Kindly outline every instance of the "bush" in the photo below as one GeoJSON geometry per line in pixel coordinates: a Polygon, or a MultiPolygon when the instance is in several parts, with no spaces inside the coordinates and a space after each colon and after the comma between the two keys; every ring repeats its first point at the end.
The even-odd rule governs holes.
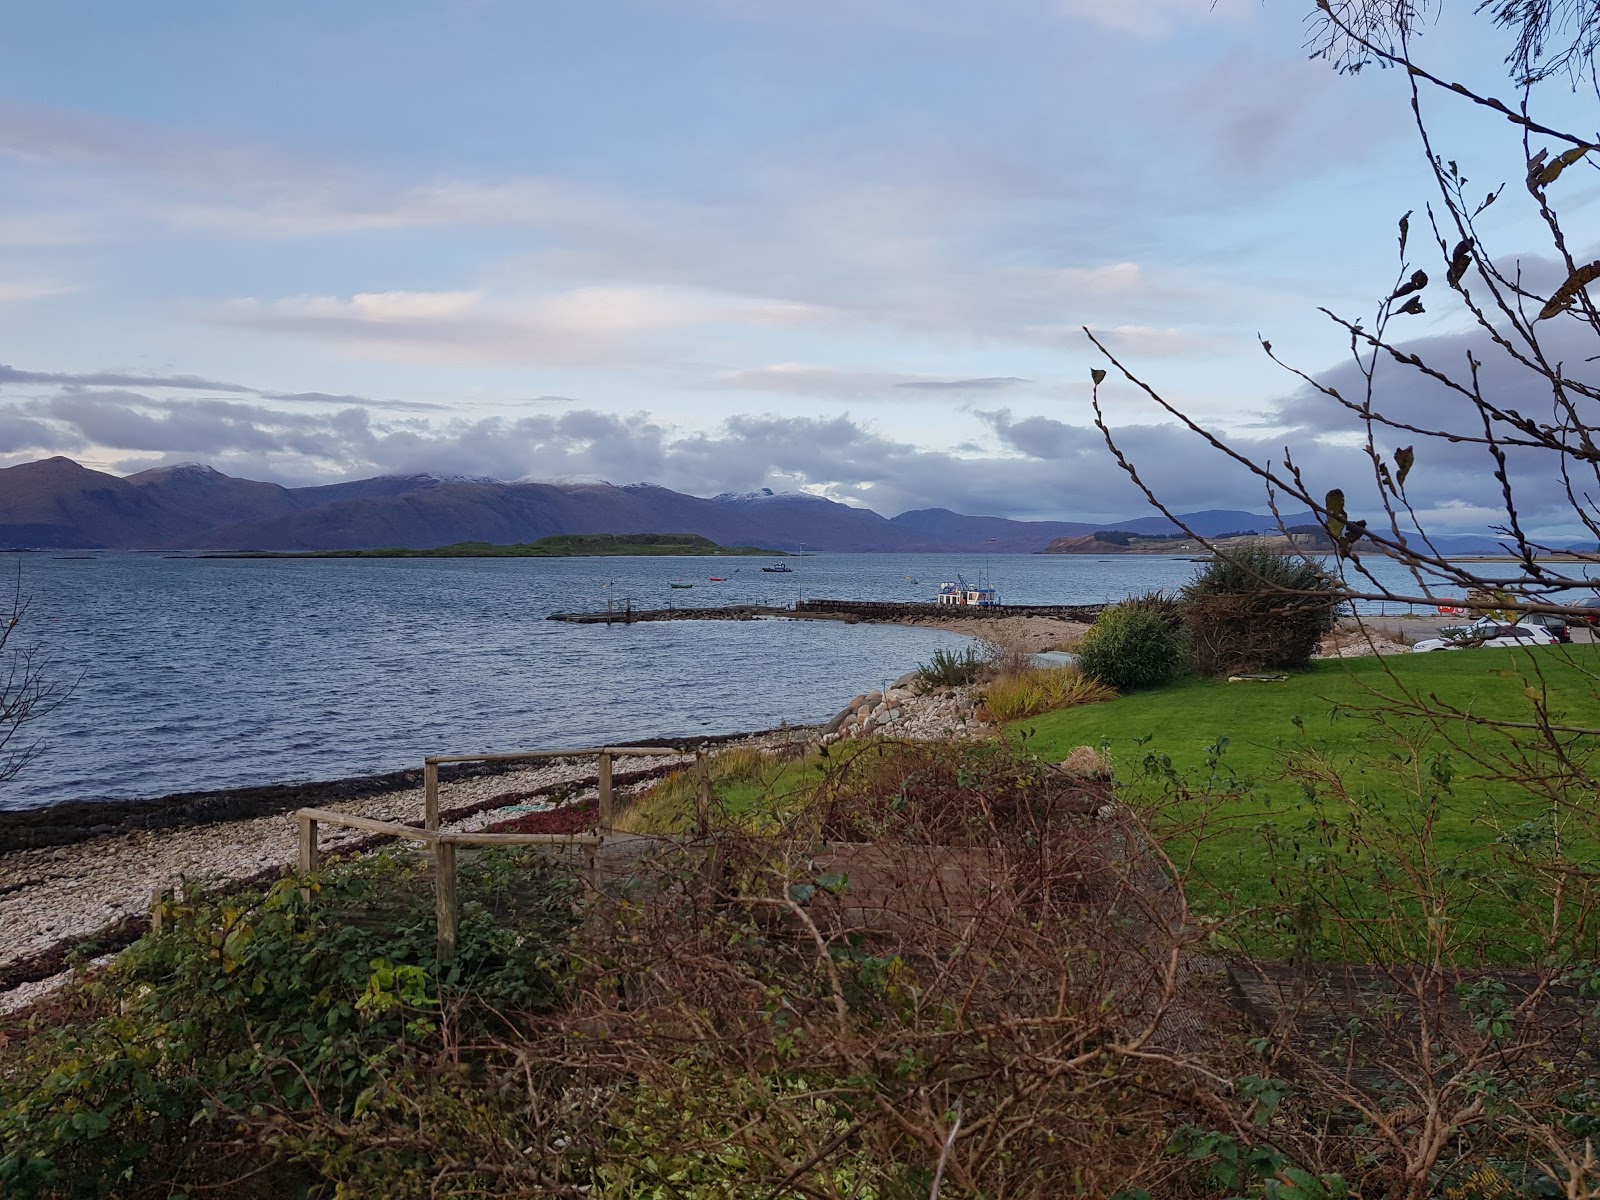
{"type": "MultiPolygon", "coordinates": [[[[317,1171],[296,1166],[263,1144],[241,1149],[247,1122],[271,1113],[286,1122],[317,1118],[345,1126],[392,1078],[430,1063],[458,1039],[502,1028],[501,1010],[549,1010],[561,997],[551,962],[575,924],[573,881],[531,851],[494,849],[461,860],[462,922],[457,962],[447,969],[436,964],[434,902],[423,857],[390,852],[304,880],[285,878],[266,891],[217,897],[181,896],[163,907],[163,927],[134,944],[99,978],[81,984],[75,1000],[84,1015],[0,1045],[0,1196],[171,1196],[181,1175],[198,1191],[215,1192],[232,1178],[281,1168],[285,1175],[253,1195],[303,1195],[317,1171]],[[317,896],[309,905],[300,895],[303,881],[317,896]]],[[[427,1166],[401,1149],[394,1170],[427,1166]]]]}
{"type": "Polygon", "coordinates": [[[1338,607],[1336,581],[1315,563],[1301,557],[1280,554],[1261,544],[1236,549],[1205,564],[1181,593],[1179,607],[1191,639],[1197,669],[1209,675],[1306,665],[1324,635],[1333,629],[1338,607]]]}
{"type": "Polygon", "coordinates": [[[954,687],[973,683],[985,669],[985,658],[973,647],[968,647],[961,655],[942,649],[935,650],[929,662],[918,666],[917,675],[919,690],[928,691],[938,687],[954,687]]]}
{"type": "Polygon", "coordinates": [[[1086,677],[1074,666],[1037,669],[1001,677],[983,691],[983,701],[993,721],[1007,722],[1070,706],[1107,700],[1114,695],[1113,690],[1097,680],[1086,677]]]}
{"type": "Polygon", "coordinates": [[[996,630],[979,642],[979,649],[985,665],[981,677],[992,679],[1025,674],[1033,668],[1035,651],[1023,640],[996,630]]]}
{"type": "Polygon", "coordinates": [[[1167,592],[1159,590],[1148,591],[1130,596],[1119,604],[1121,608],[1153,612],[1160,616],[1176,629],[1182,625],[1182,616],[1180,604],[1177,597],[1167,592]]]}
{"type": "Polygon", "coordinates": [[[1186,655],[1186,640],[1180,623],[1145,596],[1134,601],[1106,608],[1095,621],[1077,650],[1077,665],[1082,674],[1107,686],[1123,690],[1156,686],[1171,679],[1183,666],[1186,655]]]}

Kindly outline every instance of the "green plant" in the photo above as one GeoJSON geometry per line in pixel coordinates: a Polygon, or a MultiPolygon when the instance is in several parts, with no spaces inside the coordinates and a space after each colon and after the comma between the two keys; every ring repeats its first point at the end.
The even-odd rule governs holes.
{"type": "Polygon", "coordinates": [[[1189,631],[1196,667],[1204,674],[1215,675],[1269,668],[1300,667],[1309,662],[1322,637],[1333,629],[1338,609],[1338,582],[1311,559],[1279,553],[1261,543],[1232,548],[1205,564],[1181,593],[1179,610],[1189,631]]]}
{"type": "Polygon", "coordinates": [[[1109,687],[1125,690],[1156,686],[1173,678],[1183,666],[1186,652],[1184,632],[1178,624],[1156,607],[1142,602],[1111,606],[1102,612],[1086,634],[1077,651],[1077,666],[1083,675],[1109,687]]]}
{"type": "Polygon", "coordinates": [[[1086,676],[1074,665],[1033,669],[1020,674],[1004,676],[989,684],[983,692],[983,701],[993,721],[1006,722],[1073,705],[1104,701],[1115,695],[1114,690],[1098,680],[1086,676]]]}
{"type": "Polygon", "coordinates": [[[959,654],[945,649],[935,649],[928,663],[920,664],[917,669],[917,682],[919,690],[927,691],[940,687],[952,687],[970,684],[978,678],[985,666],[985,659],[974,647],[970,646],[959,654]]]}
{"type": "Polygon", "coordinates": [[[218,898],[184,894],[164,905],[162,928],[137,942],[100,977],[82,984],[76,1003],[89,1015],[35,1032],[15,1046],[0,1045],[0,1194],[7,1196],[176,1194],[178,1180],[214,1181],[285,1167],[277,1195],[301,1193],[309,1180],[258,1144],[250,1153],[237,1149],[244,1124],[268,1114],[319,1114],[335,1123],[355,1119],[392,1076],[427,1062],[453,1037],[498,1028],[501,1009],[538,1010],[556,1003],[559,988],[548,961],[574,924],[573,883],[526,852],[495,850],[464,859],[459,872],[463,907],[458,962],[444,971],[434,962],[435,918],[422,857],[388,853],[305,880],[286,878],[267,890],[218,898]]]}

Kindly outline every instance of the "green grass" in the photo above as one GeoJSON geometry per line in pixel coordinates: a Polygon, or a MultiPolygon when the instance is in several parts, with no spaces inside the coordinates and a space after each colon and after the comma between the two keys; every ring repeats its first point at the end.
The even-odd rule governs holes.
{"type": "MultiPolygon", "coordinates": [[[[1131,803],[1159,807],[1156,824],[1170,833],[1175,852],[1191,864],[1196,902],[1221,914],[1277,905],[1281,914],[1245,937],[1253,949],[1283,952],[1305,937],[1332,937],[1317,917],[1300,926],[1281,915],[1282,904],[1317,896],[1364,921],[1363,938],[1414,943],[1426,923],[1409,872],[1426,863],[1436,868],[1426,885],[1451,898],[1452,937],[1471,954],[1510,959],[1526,953],[1537,903],[1527,861],[1551,855],[1552,801],[1473,761],[1526,753],[1535,767],[1549,763],[1549,753],[1529,740],[1454,722],[1373,713],[1405,690],[1439,699],[1479,717],[1526,722],[1534,709],[1525,688],[1547,690],[1553,721],[1600,729],[1600,646],[1531,651],[1480,650],[1389,658],[1386,665],[1372,658],[1321,662],[1281,683],[1229,683],[1196,679],[1016,722],[1009,728],[1035,752],[1058,761],[1079,745],[1107,746],[1117,768],[1119,794],[1131,803]]],[[[1569,791],[1559,823],[1566,855],[1592,861],[1600,846],[1593,794],[1569,791]]],[[[1593,755],[1600,738],[1566,735],[1579,763],[1593,755]]]]}
{"type": "MultiPolygon", "coordinates": [[[[1591,864],[1600,858],[1600,805],[1591,787],[1567,788],[1557,827],[1550,797],[1513,781],[1547,764],[1549,752],[1529,737],[1395,713],[1389,700],[1407,690],[1485,718],[1527,721],[1534,707],[1524,689],[1537,685],[1547,693],[1552,721],[1600,730],[1600,646],[1528,651],[1487,650],[1322,662],[1279,683],[1228,683],[1194,679],[1012,722],[1006,736],[1050,761],[1060,761],[1079,745],[1106,746],[1116,766],[1118,797],[1149,812],[1157,834],[1188,878],[1193,906],[1228,920],[1220,944],[1269,956],[1306,955],[1325,958],[1414,959],[1444,910],[1448,951],[1460,961],[1519,962],[1538,956],[1537,933],[1547,910],[1538,868],[1559,860],[1591,864]],[[1528,754],[1528,763],[1497,778],[1480,764],[1510,752],[1528,754]],[[1436,897],[1434,925],[1428,921],[1428,895],[1436,897]]],[[[733,761],[713,771],[721,818],[748,829],[765,828],[804,805],[848,750],[836,746],[830,758],[760,765],[733,761]]],[[[630,823],[633,828],[680,833],[693,820],[686,779],[641,802],[630,823]]],[[[1564,735],[1573,762],[1593,773],[1600,736],[1564,735]]],[[[1588,932],[1561,952],[1600,958],[1595,932],[1588,932]]]]}
{"type": "MultiPolygon", "coordinates": [[[[803,803],[823,777],[824,769],[819,759],[778,761],[748,747],[735,747],[710,756],[709,763],[715,805],[710,817],[720,826],[732,825],[751,831],[767,828],[803,803]]],[[[690,768],[672,772],[646,792],[632,799],[617,820],[617,828],[624,832],[679,835],[691,832],[698,821],[698,779],[690,768]]]]}

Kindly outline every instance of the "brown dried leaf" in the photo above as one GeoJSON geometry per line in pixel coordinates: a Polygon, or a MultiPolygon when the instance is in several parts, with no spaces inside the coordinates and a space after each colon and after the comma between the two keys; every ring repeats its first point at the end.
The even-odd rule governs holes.
{"type": "Polygon", "coordinates": [[[1600,260],[1576,268],[1569,277],[1543,307],[1538,315],[1539,320],[1549,319],[1568,308],[1588,284],[1600,277],[1600,260]]]}
{"type": "Polygon", "coordinates": [[[1394,460],[1398,469],[1396,479],[1397,486],[1403,489],[1406,479],[1415,463],[1414,447],[1408,446],[1396,450],[1394,454],[1394,460]]]}
{"type": "Polygon", "coordinates": [[[1457,244],[1452,253],[1447,273],[1447,284],[1453,288],[1457,286],[1471,265],[1474,242],[1472,238],[1465,238],[1457,244]]]}
{"type": "Polygon", "coordinates": [[[1326,495],[1324,504],[1327,514],[1325,526],[1331,538],[1337,540],[1345,529],[1347,518],[1344,493],[1341,489],[1332,489],[1326,495]]]}
{"type": "Polygon", "coordinates": [[[1542,188],[1547,187],[1557,179],[1565,168],[1579,161],[1595,147],[1585,145],[1571,148],[1542,169],[1536,177],[1536,186],[1542,188]]]}
{"type": "Polygon", "coordinates": [[[1421,270],[1416,270],[1408,281],[1396,289],[1389,299],[1392,301],[1406,295],[1419,291],[1425,287],[1429,281],[1427,274],[1421,270]]]}

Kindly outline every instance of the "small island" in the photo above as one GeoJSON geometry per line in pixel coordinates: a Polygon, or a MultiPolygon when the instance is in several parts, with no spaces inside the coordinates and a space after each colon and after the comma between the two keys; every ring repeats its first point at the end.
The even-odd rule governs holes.
{"type": "Polygon", "coordinates": [[[256,551],[205,554],[204,558],[500,558],[610,556],[785,556],[783,551],[752,547],[725,547],[700,535],[634,533],[555,535],[532,542],[506,545],[483,542],[461,542],[427,549],[397,548],[295,552],[274,552],[256,551]]]}
{"type": "Polygon", "coordinates": [[[1225,550],[1250,546],[1261,546],[1283,554],[1304,553],[1326,553],[1332,551],[1332,542],[1319,525],[1296,525],[1289,528],[1287,536],[1277,531],[1242,530],[1207,536],[1202,542],[1181,534],[1150,534],[1117,530],[1098,531],[1092,534],[1053,539],[1039,554],[1074,554],[1113,555],[1117,554],[1190,555],[1209,552],[1208,546],[1225,550]]]}

